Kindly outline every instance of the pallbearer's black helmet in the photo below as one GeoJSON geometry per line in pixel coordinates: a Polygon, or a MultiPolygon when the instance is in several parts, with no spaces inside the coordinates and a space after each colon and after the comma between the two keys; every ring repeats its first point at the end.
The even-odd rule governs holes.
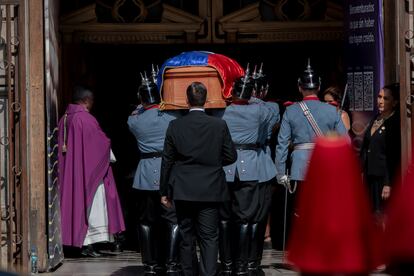
{"type": "Polygon", "coordinates": [[[138,96],[143,104],[156,104],[160,103],[161,100],[159,91],[157,86],[152,79],[148,79],[148,78],[145,71],[143,76],[141,72],[141,77],[142,81],[140,86],[138,90],[138,96]]]}
{"type": "Polygon", "coordinates": [[[321,80],[319,76],[313,70],[310,64],[310,59],[308,59],[308,63],[307,67],[300,77],[298,79],[298,85],[304,89],[311,90],[317,89],[319,88],[321,84],[321,80]]]}
{"type": "Polygon", "coordinates": [[[236,80],[233,86],[232,95],[236,98],[248,100],[250,99],[254,88],[254,82],[250,75],[249,65],[248,65],[244,76],[236,80]]]}

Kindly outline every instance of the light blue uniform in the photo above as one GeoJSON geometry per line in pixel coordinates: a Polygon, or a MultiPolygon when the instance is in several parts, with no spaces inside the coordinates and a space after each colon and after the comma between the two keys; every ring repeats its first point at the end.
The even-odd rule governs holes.
{"type": "Polygon", "coordinates": [[[260,134],[259,141],[261,148],[258,153],[259,157],[259,182],[261,183],[266,182],[276,177],[276,168],[271,156],[271,150],[269,145],[269,141],[271,137],[273,128],[275,124],[279,123],[280,119],[279,108],[277,103],[270,102],[266,102],[256,98],[251,98],[250,102],[253,104],[261,104],[262,108],[267,109],[268,115],[266,118],[266,124],[263,125],[263,129],[260,130],[260,134]]]}
{"type": "MultiPolygon", "coordinates": [[[[287,107],[282,119],[281,127],[278,136],[278,144],[276,147],[276,156],[275,161],[278,174],[278,178],[286,173],[286,163],[288,154],[288,150],[290,142],[295,146],[306,143],[313,143],[316,135],[313,129],[305,116],[303,111],[297,102],[287,107]]],[[[317,100],[305,100],[305,102],[322,132],[325,134],[329,131],[337,131],[340,135],[348,133],[343,124],[340,116],[335,107],[326,103],[321,102],[317,100]]],[[[294,149],[291,155],[291,160],[290,179],[300,181],[304,180],[307,167],[312,149],[294,149]]]]}
{"type": "MultiPolygon", "coordinates": [[[[129,128],[136,138],[140,152],[144,154],[149,153],[162,152],[163,150],[165,135],[170,121],[174,120],[176,118],[175,114],[161,111],[157,108],[145,110],[143,113],[129,116],[128,123],[129,128]]],[[[161,163],[161,157],[154,157],[150,158],[141,159],[139,163],[134,177],[133,188],[141,190],[159,190],[160,173],[161,163]]]]}
{"type": "Polygon", "coordinates": [[[232,104],[225,109],[222,119],[225,120],[227,124],[234,143],[242,145],[257,145],[257,149],[237,149],[238,157],[236,162],[223,168],[226,174],[226,180],[229,182],[234,182],[236,174],[241,181],[259,181],[261,177],[259,158],[258,154],[260,150],[260,140],[263,135],[260,131],[267,130],[267,126],[271,116],[269,109],[265,108],[260,104],[240,105],[232,104]]]}

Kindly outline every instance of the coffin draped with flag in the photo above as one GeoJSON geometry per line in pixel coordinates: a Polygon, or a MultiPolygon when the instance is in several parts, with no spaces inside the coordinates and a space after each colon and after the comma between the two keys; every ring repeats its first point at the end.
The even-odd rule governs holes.
{"type": "Polygon", "coordinates": [[[191,83],[197,81],[203,83],[206,87],[208,92],[207,97],[206,108],[224,108],[226,104],[225,100],[231,96],[232,87],[234,80],[244,75],[244,69],[234,60],[223,55],[210,52],[198,51],[193,51],[182,53],[165,61],[161,67],[158,76],[158,80],[157,84],[161,92],[162,102],[165,109],[188,109],[186,101],[186,89],[191,83]]]}

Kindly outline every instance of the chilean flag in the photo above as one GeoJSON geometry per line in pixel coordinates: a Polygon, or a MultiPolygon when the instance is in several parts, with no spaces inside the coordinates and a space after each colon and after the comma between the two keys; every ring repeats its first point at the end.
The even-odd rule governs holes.
{"type": "Polygon", "coordinates": [[[158,76],[157,84],[159,88],[159,91],[162,91],[164,72],[168,69],[178,67],[201,66],[207,66],[215,68],[219,74],[221,78],[223,86],[222,89],[222,93],[224,98],[229,98],[231,95],[232,85],[235,80],[245,75],[244,69],[235,61],[223,55],[210,52],[202,51],[192,51],[190,52],[184,52],[178,55],[167,60],[161,67],[158,76]]]}

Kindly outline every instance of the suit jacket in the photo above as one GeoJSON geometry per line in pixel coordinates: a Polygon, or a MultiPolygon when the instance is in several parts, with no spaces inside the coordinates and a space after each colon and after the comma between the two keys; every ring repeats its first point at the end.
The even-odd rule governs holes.
{"type": "Polygon", "coordinates": [[[209,202],[221,202],[229,199],[228,189],[225,178],[225,174],[222,167],[235,162],[237,158],[237,154],[225,121],[208,115],[201,111],[191,111],[184,117],[171,121],[167,130],[165,140],[161,168],[160,192],[163,197],[169,195],[172,199],[177,200],[209,202]]]}
{"type": "Polygon", "coordinates": [[[391,185],[400,167],[401,151],[400,122],[399,113],[396,112],[390,117],[371,135],[371,128],[375,119],[371,121],[365,133],[360,152],[364,170],[364,174],[367,176],[380,176],[384,177],[385,184],[391,185]]]}

